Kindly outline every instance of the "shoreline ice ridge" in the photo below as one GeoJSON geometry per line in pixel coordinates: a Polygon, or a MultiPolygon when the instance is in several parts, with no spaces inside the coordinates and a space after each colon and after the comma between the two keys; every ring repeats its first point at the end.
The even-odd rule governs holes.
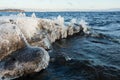
{"type": "Polygon", "coordinates": [[[34,12],[31,17],[26,17],[25,13],[21,13],[17,15],[5,16],[1,16],[0,19],[0,41],[1,39],[0,46],[0,74],[1,80],[4,79],[9,79],[19,77],[23,75],[28,74],[39,71],[46,68],[48,66],[49,62],[49,57],[50,59],[48,52],[45,50],[49,50],[51,48],[51,44],[57,40],[59,39],[66,38],[68,37],[66,36],[71,36],[74,34],[81,32],[85,33],[88,30],[85,24],[80,24],[76,23],[76,20],[71,20],[70,24],[66,25],[65,26],[64,18],[60,16],[53,20],[49,19],[45,19],[37,18],[34,12]],[[84,26],[86,27],[83,27],[84,26]]]}

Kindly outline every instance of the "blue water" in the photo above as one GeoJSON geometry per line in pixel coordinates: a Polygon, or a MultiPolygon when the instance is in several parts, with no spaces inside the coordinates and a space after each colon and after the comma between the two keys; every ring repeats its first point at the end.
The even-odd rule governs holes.
{"type": "MultiPolygon", "coordinates": [[[[65,18],[65,22],[67,22],[74,18],[80,21],[81,19],[86,21],[87,22],[89,27],[90,27],[91,34],[87,35],[75,35],[66,39],[64,39],[57,41],[54,43],[53,44],[53,50],[50,52],[49,53],[51,57],[51,60],[49,66],[46,70],[41,71],[41,72],[26,76],[22,77],[16,80],[120,80],[120,12],[37,12],[35,13],[37,17],[42,18],[53,19],[60,15],[65,18]],[[67,60],[67,59],[71,59],[72,60],[67,60]]],[[[9,12],[2,12],[1,11],[0,16],[3,16],[13,14],[17,14],[19,13],[9,12]]],[[[26,12],[27,17],[28,16],[31,16],[32,12],[26,12]]]]}

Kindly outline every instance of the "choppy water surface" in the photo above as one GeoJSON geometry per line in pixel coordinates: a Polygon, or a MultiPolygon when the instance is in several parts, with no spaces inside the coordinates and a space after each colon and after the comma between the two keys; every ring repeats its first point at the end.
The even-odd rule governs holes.
{"type": "MultiPolygon", "coordinates": [[[[120,80],[120,12],[47,12],[49,13],[43,12],[37,12],[36,15],[37,17],[44,18],[48,18],[53,19],[59,15],[63,16],[65,18],[65,22],[68,22],[69,20],[74,18],[78,20],[85,20],[88,24],[88,25],[91,29],[91,34],[89,35],[75,35],[67,39],[63,39],[55,42],[53,45],[53,49],[54,50],[50,51],[51,60],[49,66],[46,70],[44,70],[39,73],[37,73],[23,77],[22,77],[16,80],[120,80]]],[[[16,13],[0,13],[0,16],[3,16],[13,14],[18,14],[16,13]]],[[[29,16],[33,13],[31,12],[27,12],[26,15],[29,16]]]]}

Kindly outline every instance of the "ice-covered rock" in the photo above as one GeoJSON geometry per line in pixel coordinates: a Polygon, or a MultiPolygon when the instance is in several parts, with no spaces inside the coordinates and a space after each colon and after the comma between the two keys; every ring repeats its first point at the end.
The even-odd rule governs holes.
{"type": "MultiPolygon", "coordinates": [[[[29,22],[30,20],[26,18],[26,19],[19,18],[15,16],[14,18],[8,17],[1,17],[0,20],[0,80],[4,80],[7,79],[7,80],[11,79],[27,74],[34,72],[37,72],[41,70],[46,68],[49,62],[49,56],[47,51],[42,48],[38,47],[31,47],[28,40],[32,40],[30,39],[35,35],[33,35],[36,29],[34,29],[35,27],[32,28],[31,26],[35,26],[31,24],[30,28],[26,25],[24,24],[29,24],[29,22]],[[23,20],[23,25],[22,23],[23,20]],[[27,31],[28,29],[28,33],[27,31]]],[[[46,44],[45,42],[46,46],[48,46],[47,42],[46,44]]],[[[36,24],[35,21],[34,23],[36,24]]],[[[46,39],[45,41],[47,41],[46,39]]]]}
{"type": "Polygon", "coordinates": [[[73,21],[69,23],[71,24],[65,25],[64,20],[64,18],[60,16],[56,17],[58,18],[54,20],[46,19],[36,18],[34,12],[32,16],[33,17],[25,17],[27,16],[23,13],[21,13],[17,15],[8,16],[4,16],[0,17],[0,78],[3,79],[10,79],[18,77],[28,73],[37,72],[41,70],[46,68],[49,62],[49,56],[47,52],[46,50],[49,49],[51,48],[51,44],[57,40],[63,38],[67,38],[67,36],[70,36],[76,33],[82,32],[86,32],[87,30],[87,28],[85,24],[77,24],[76,20],[71,20],[73,21]],[[36,47],[31,47],[31,46],[35,46],[36,47]],[[47,49],[45,50],[43,49],[47,49]],[[42,47],[44,48],[41,48],[42,47]]]}
{"type": "Polygon", "coordinates": [[[14,51],[15,51],[26,46],[26,45],[23,39],[22,40],[22,36],[20,36],[21,34],[21,33],[19,29],[15,24],[11,24],[10,22],[6,22],[2,21],[4,22],[0,22],[0,60],[10,54],[14,51]]]}
{"type": "Polygon", "coordinates": [[[0,80],[8,80],[20,77],[21,76],[35,72],[39,72],[40,70],[44,69],[48,66],[49,58],[48,52],[43,49],[44,48],[32,47],[25,47],[25,48],[18,50],[5,58],[1,61],[0,62],[0,80]]]}

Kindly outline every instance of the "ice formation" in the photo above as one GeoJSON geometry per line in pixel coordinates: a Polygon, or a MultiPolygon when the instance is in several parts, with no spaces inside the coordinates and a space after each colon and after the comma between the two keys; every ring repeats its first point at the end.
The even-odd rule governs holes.
{"type": "Polygon", "coordinates": [[[47,50],[51,48],[51,44],[57,40],[63,38],[67,38],[67,36],[70,36],[76,33],[82,32],[86,33],[88,29],[87,30],[86,24],[82,20],[80,24],[77,23],[75,19],[71,20],[70,24],[66,25],[64,25],[64,18],[60,16],[53,20],[49,19],[45,19],[37,18],[36,17],[34,12],[31,17],[26,17],[26,15],[22,13],[21,13],[17,15],[5,16],[1,16],[0,19],[0,59],[0,77],[4,79],[9,79],[14,78],[33,72],[37,72],[41,70],[46,68],[49,62],[49,56],[47,50]],[[33,46],[35,47],[30,47],[33,46]],[[44,48],[41,48],[42,47],[44,48]]]}
{"type": "Polygon", "coordinates": [[[84,21],[86,20],[80,20],[80,23],[78,24],[82,25],[83,29],[83,32],[87,34],[91,33],[89,31],[89,27],[87,25],[88,23],[84,21]]]}
{"type": "Polygon", "coordinates": [[[31,16],[31,17],[36,18],[36,16],[34,12],[31,16]]]}

